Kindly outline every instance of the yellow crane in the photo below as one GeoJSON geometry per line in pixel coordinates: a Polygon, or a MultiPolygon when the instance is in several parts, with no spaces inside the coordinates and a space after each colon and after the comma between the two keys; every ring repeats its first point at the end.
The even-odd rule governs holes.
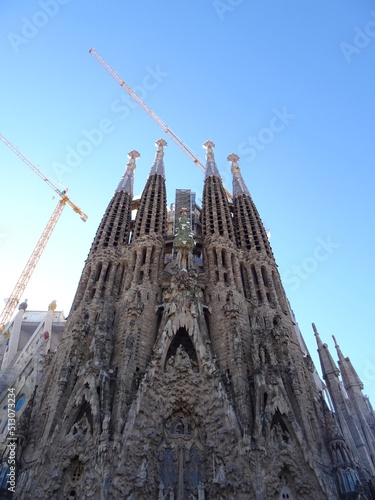
{"type": "MultiPolygon", "coordinates": [[[[177,135],[173,133],[167,125],[153,112],[121,78],[101,56],[97,53],[95,49],[91,48],[89,52],[105,69],[114,79],[128,94],[159,126],[188,157],[205,173],[206,169],[202,162],[183,141],[179,139],[177,135]]],[[[232,194],[224,187],[229,201],[232,201],[232,194]]]]}
{"type": "Polygon", "coordinates": [[[67,195],[67,190],[61,191],[36,167],[8,140],[7,140],[0,131],[0,140],[10,149],[25,163],[49,186],[53,189],[60,199],[49,220],[30,257],[10,296],[7,300],[5,307],[0,316],[0,333],[4,331],[6,325],[10,320],[16,307],[20,301],[22,295],[40,258],[47,243],[66,204],[70,206],[80,217],[85,222],[88,216],[76,205],[71,201],[67,195]]]}

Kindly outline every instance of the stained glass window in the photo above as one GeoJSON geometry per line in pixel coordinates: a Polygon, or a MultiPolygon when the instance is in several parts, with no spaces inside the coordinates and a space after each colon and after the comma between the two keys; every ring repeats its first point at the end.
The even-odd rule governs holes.
{"type": "Polygon", "coordinates": [[[188,488],[196,488],[199,484],[203,482],[200,457],[196,449],[192,448],[190,452],[190,459],[187,465],[187,476],[186,480],[188,488]]]}
{"type": "Polygon", "coordinates": [[[172,450],[169,448],[165,450],[162,462],[161,471],[161,480],[165,488],[170,488],[174,486],[175,480],[175,464],[172,450]]]}

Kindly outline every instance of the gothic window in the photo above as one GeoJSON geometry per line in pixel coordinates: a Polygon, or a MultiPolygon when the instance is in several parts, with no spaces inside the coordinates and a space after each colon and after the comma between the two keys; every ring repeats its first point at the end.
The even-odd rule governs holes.
{"type": "Polygon", "coordinates": [[[195,488],[203,482],[200,456],[195,448],[192,448],[190,451],[189,461],[188,461],[186,469],[186,483],[188,488],[195,488]]]}
{"type": "Polygon", "coordinates": [[[348,493],[356,491],[356,485],[360,483],[357,473],[351,468],[341,469],[338,471],[339,485],[340,489],[340,493],[348,493]]]}
{"type": "Polygon", "coordinates": [[[173,488],[175,481],[175,462],[172,450],[169,448],[165,450],[162,461],[161,472],[161,481],[165,488],[173,488]]]}

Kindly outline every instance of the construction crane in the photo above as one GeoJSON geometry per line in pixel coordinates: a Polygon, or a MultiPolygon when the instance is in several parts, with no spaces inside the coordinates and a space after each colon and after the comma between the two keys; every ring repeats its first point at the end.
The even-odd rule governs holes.
{"type": "Polygon", "coordinates": [[[39,176],[46,184],[52,188],[57,195],[61,198],[53,212],[42,234],[18,280],[0,316],[0,334],[4,331],[6,325],[10,320],[16,307],[18,304],[35,268],[63,210],[65,205],[69,205],[80,217],[85,222],[88,216],[77,206],[71,201],[67,195],[67,190],[61,191],[36,167],[8,140],[0,133],[0,140],[10,149],[39,176]]]}
{"type": "MultiPolygon", "coordinates": [[[[105,69],[114,79],[128,94],[158,125],[173,141],[205,174],[206,168],[202,162],[183,141],[179,139],[177,135],[173,133],[167,125],[153,112],[121,78],[101,56],[97,53],[95,49],[91,48],[89,52],[105,69]]],[[[232,201],[232,194],[224,187],[226,193],[229,201],[232,201]]]]}

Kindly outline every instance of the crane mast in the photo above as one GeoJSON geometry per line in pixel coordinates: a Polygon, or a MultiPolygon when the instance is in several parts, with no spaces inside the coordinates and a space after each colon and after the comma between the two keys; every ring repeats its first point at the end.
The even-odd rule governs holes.
{"type": "Polygon", "coordinates": [[[18,280],[10,296],[7,300],[4,309],[0,315],[0,333],[4,331],[6,325],[10,320],[16,307],[20,301],[22,295],[40,258],[47,243],[58,221],[65,206],[68,205],[77,213],[84,222],[87,220],[87,215],[76,205],[72,202],[66,194],[67,190],[61,191],[36,167],[0,132],[0,140],[20,158],[25,163],[61,198],[58,203],[51,216],[29,259],[18,280]]]}
{"type": "Polygon", "coordinates": [[[6,304],[0,316],[0,332],[4,330],[5,325],[10,321],[14,311],[20,301],[22,295],[40,258],[45,247],[55,227],[66,204],[66,200],[64,198],[59,201],[50,218],[30,257],[17,282],[10,296],[7,300],[6,304]]]}
{"type": "MultiPolygon", "coordinates": [[[[204,173],[206,169],[203,163],[181,139],[175,134],[170,129],[136,94],[122,79],[101,56],[97,53],[95,49],[91,48],[89,52],[119,84],[138,105],[142,108],[173,141],[200,169],[204,173]]],[[[232,194],[224,187],[229,200],[232,201],[232,194]]]]}

